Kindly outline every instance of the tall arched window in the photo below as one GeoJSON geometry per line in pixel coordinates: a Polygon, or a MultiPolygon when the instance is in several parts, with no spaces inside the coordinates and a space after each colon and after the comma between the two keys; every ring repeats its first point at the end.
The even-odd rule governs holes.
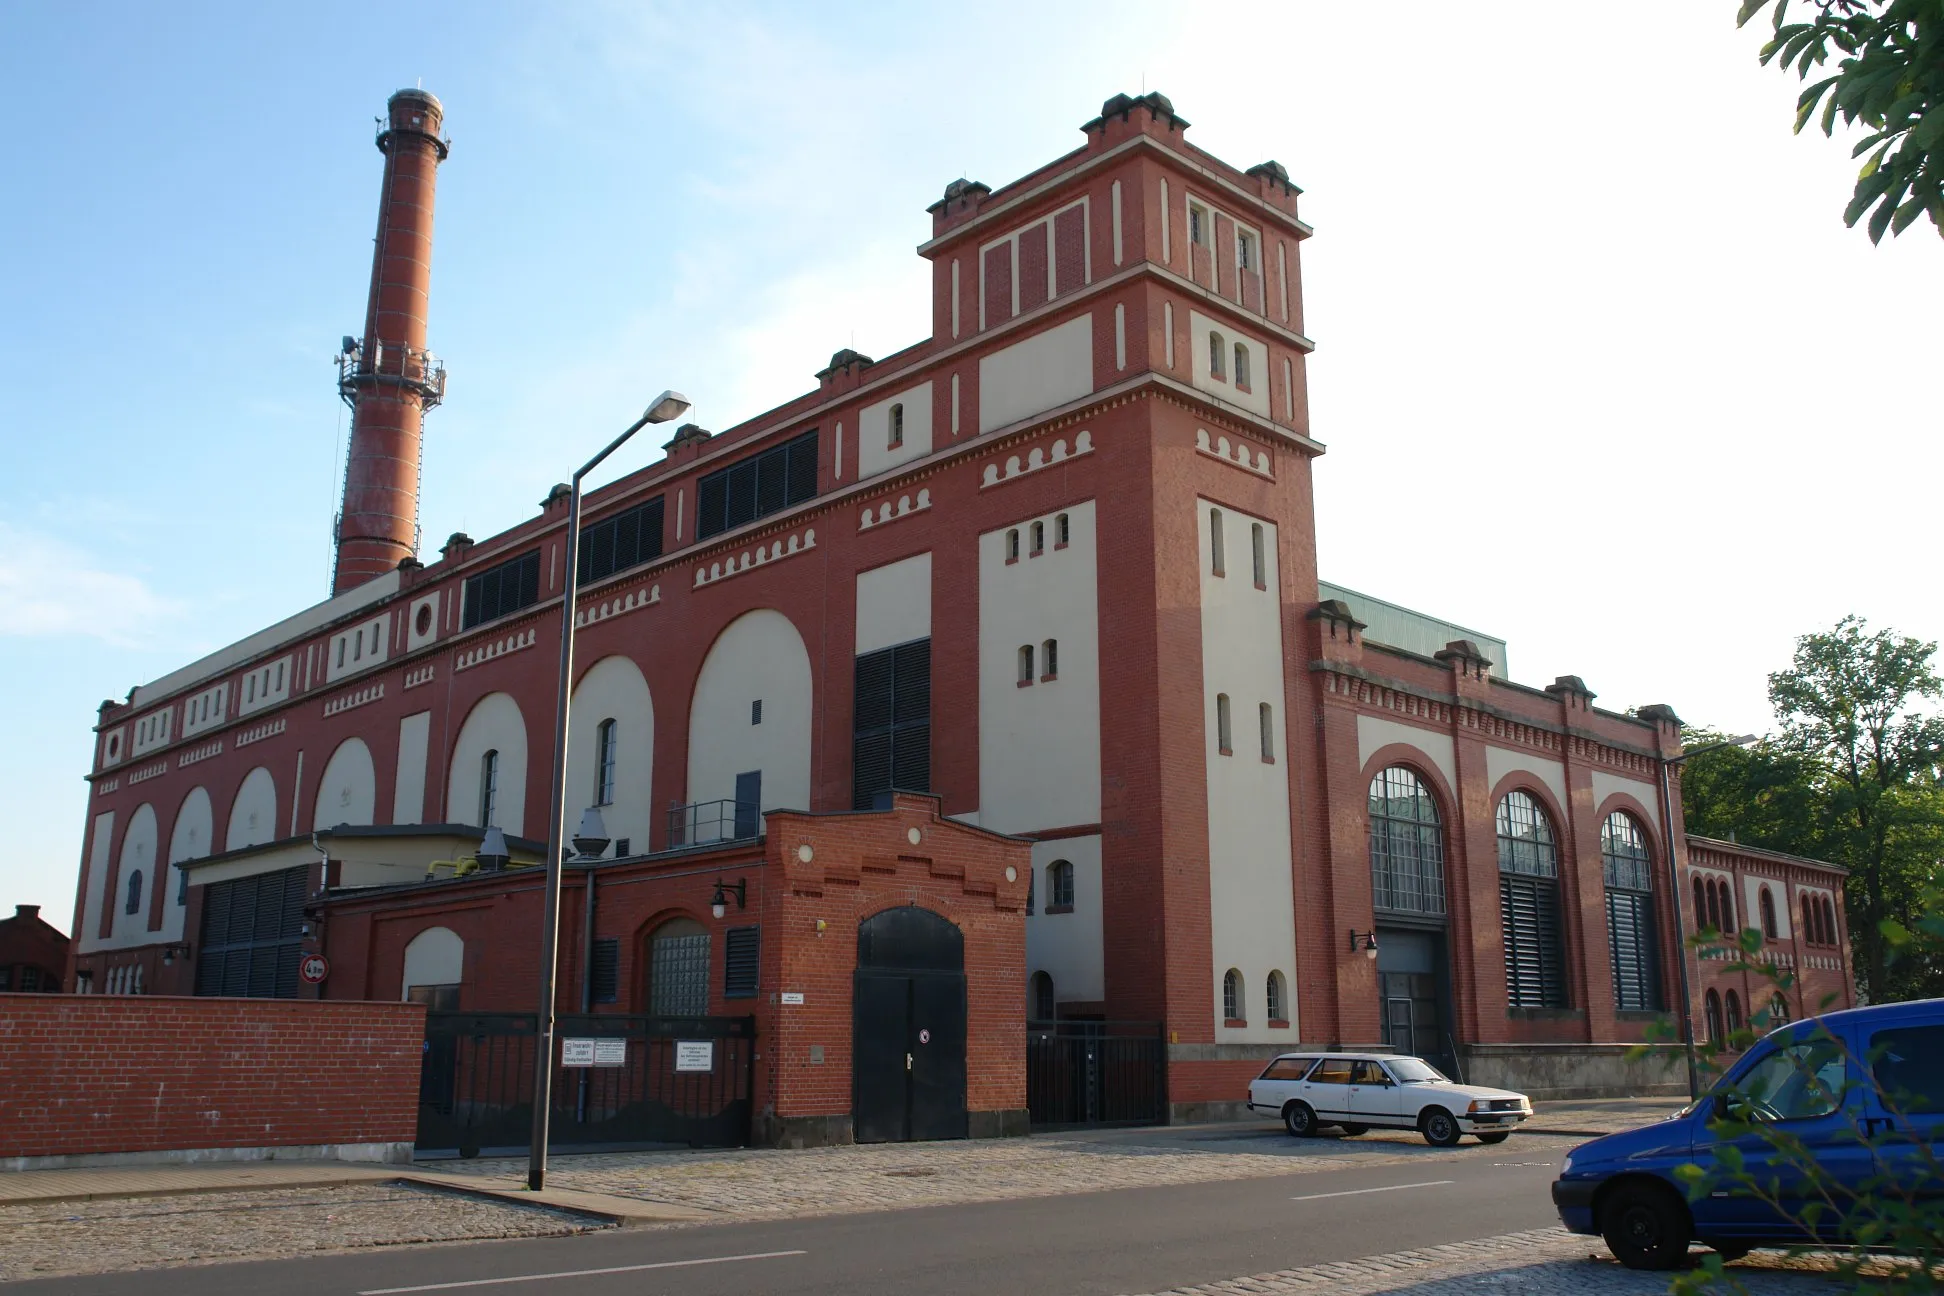
{"type": "Polygon", "coordinates": [[[1644,831],[1631,814],[1615,811],[1603,824],[1601,838],[1607,918],[1616,1005],[1619,1011],[1649,1011],[1659,1008],[1656,949],[1652,896],[1652,863],[1644,831]]]}
{"type": "Polygon", "coordinates": [[[1263,527],[1260,523],[1252,523],[1252,553],[1254,582],[1258,588],[1266,588],[1266,562],[1265,535],[1263,527]]]}
{"type": "Polygon", "coordinates": [[[1725,1034],[1721,998],[1716,990],[1710,988],[1705,995],[1705,1023],[1707,1039],[1710,1043],[1720,1044],[1725,1041],[1725,1034]]]}
{"type": "Polygon", "coordinates": [[[1042,678],[1049,680],[1056,678],[1058,673],[1058,644],[1056,639],[1049,638],[1042,643],[1042,678]]]}
{"type": "Polygon", "coordinates": [[[1055,518],[1055,541],[1056,547],[1062,547],[1070,543],[1070,525],[1069,514],[1061,513],[1055,518]]]}
{"type": "Polygon", "coordinates": [[[700,923],[689,919],[673,919],[655,930],[649,939],[647,1000],[648,1014],[656,1016],[706,1016],[709,1009],[710,936],[700,923]]]}
{"type": "Polygon", "coordinates": [[[1048,972],[1040,971],[1032,974],[1029,980],[1029,1009],[1035,1022],[1053,1022],[1056,1018],[1056,1006],[1053,981],[1048,972]]]}
{"type": "Polygon", "coordinates": [[[1259,703],[1259,731],[1261,760],[1273,762],[1275,758],[1274,725],[1273,707],[1268,703],[1259,703]]]}
{"type": "Polygon", "coordinates": [[[617,721],[610,718],[601,721],[596,730],[595,786],[593,792],[593,805],[606,806],[613,804],[616,754],[617,721]]]}
{"type": "Polygon", "coordinates": [[[1018,648],[1018,683],[1022,685],[1031,684],[1035,678],[1035,650],[1031,643],[1018,648]]]}
{"type": "Polygon", "coordinates": [[[1238,387],[1247,389],[1251,383],[1249,360],[1249,352],[1245,344],[1238,342],[1233,346],[1233,365],[1234,381],[1238,387]]]}
{"type": "Polygon", "coordinates": [[[1741,1000],[1735,990],[1729,989],[1725,996],[1725,1022],[1727,1033],[1726,1041],[1732,1043],[1735,1036],[1741,1032],[1743,1028],[1741,1000]]]}
{"type": "Polygon", "coordinates": [[[1772,996],[1769,1007],[1769,1018],[1768,1025],[1771,1030],[1781,1025],[1787,1024],[1791,1019],[1789,1006],[1785,996],[1778,991],[1772,996]]]}
{"type": "Polygon", "coordinates": [[[1020,556],[1020,536],[1017,527],[1007,531],[1005,544],[1007,561],[1017,561],[1020,556]]]}
{"type": "Polygon", "coordinates": [[[1726,881],[1717,881],[1715,884],[1720,912],[1718,929],[1727,934],[1739,932],[1732,890],[1726,881]]]}
{"type": "Polygon", "coordinates": [[[1519,1008],[1562,1008],[1567,1006],[1558,891],[1556,835],[1544,811],[1531,793],[1512,791],[1501,800],[1496,814],[1502,927],[1508,1006],[1519,1008]]]}
{"type": "Polygon", "coordinates": [[[1377,773],[1369,786],[1368,819],[1374,907],[1379,910],[1438,916],[1446,912],[1441,821],[1435,800],[1419,776],[1404,766],[1392,766],[1377,773]]]}
{"type": "Polygon", "coordinates": [[[1765,885],[1760,888],[1759,901],[1761,922],[1764,937],[1769,940],[1778,940],[1778,927],[1776,911],[1771,889],[1765,885]]]}
{"type": "Polygon", "coordinates": [[[1211,375],[1215,380],[1225,380],[1226,347],[1222,335],[1215,331],[1210,331],[1208,338],[1209,364],[1211,375]]]}
{"type": "Polygon", "coordinates": [[[1267,1017],[1270,1023],[1287,1023],[1288,1017],[1286,991],[1283,976],[1279,971],[1271,971],[1267,979],[1266,994],[1267,1017]]]}
{"type": "Polygon", "coordinates": [[[887,448],[894,449],[901,447],[904,441],[904,407],[902,403],[895,403],[890,408],[888,418],[888,433],[887,448]]]}
{"type": "Polygon", "coordinates": [[[1075,878],[1074,867],[1070,861],[1062,859],[1053,861],[1047,868],[1049,891],[1046,912],[1070,911],[1075,903],[1075,878]]]}
{"type": "Polygon", "coordinates": [[[1216,576],[1225,576],[1225,566],[1223,515],[1219,509],[1211,508],[1209,512],[1210,532],[1211,573],[1216,576]]]}
{"type": "Polygon", "coordinates": [[[128,876],[125,904],[125,914],[132,915],[137,914],[140,910],[143,876],[141,869],[136,869],[128,876]]]}
{"type": "Polygon", "coordinates": [[[1709,927],[1708,902],[1710,892],[1706,880],[1697,876],[1692,879],[1693,901],[1693,920],[1696,933],[1704,931],[1709,927]]]}
{"type": "Polygon", "coordinates": [[[1220,754],[1227,755],[1232,753],[1232,737],[1230,700],[1228,694],[1218,694],[1216,698],[1216,712],[1218,747],[1220,754]]]}
{"type": "Polygon", "coordinates": [[[1244,1022],[1243,984],[1241,975],[1238,970],[1232,968],[1225,973],[1223,981],[1223,1004],[1225,1019],[1230,1022],[1244,1022]]]}
{"type": "Polygon", "coordinates": [[[498,773],[499,753],[497,749],[490,749],[482,754],[480,776],[479,824],[482,828],[493,826],[497,812],[498,798],[498,773]]]}
{"type": "Polygon", "coordinates": [[[1038,555],[1045,551],[1045,527],[1043,522],[1036,521],[1030,526],[1031,542],[1031,554],[1038,555]]]}

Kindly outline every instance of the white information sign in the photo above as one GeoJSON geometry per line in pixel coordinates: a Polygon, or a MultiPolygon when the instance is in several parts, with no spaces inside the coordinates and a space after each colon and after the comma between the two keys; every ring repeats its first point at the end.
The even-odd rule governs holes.
{"type": "Polygon", "coordinates": [[[708,1072],[713,1070],[713,1041],[677,1041],[675,1045],[675,1071],[680,1072],[708,1072]]]}
{"type": "Polygon", "coordinates": [[[592,1064],[597,1067],[624,1067],[627,1060],[627,1040],[623,1038],[605,1038],[595,1040],[592,1064]]]}
{"type": "Polygon", "coordinates": [[[805,1001],[804,992],[782,992],[780,997],[782,1005],[803,1005],[805,1001]]]}
{"type": "Polygon", "coordinates": [[[596,1064],[596,1049],[598,1041],[591,1038],[563,1038],[562,1043],[562,1055],[561,1064],[565,1067],[589,1067],[596,1064]]]}

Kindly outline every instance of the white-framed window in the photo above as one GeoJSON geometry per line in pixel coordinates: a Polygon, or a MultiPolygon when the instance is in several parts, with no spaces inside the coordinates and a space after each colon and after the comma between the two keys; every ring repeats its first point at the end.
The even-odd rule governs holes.
{"type": "Polygon", "coordinates": [[[1238,268],[1247,271],[1256,270],[1255,238],[1250,232],[1238,230],[1236,236],[1236,253],[1238,268]]]}
{"type": "Polygon", "coordinates": [[[1239,970],[1232,968],[1223,975],[1223,1009],[1225,1018],[1230,1021],[1244,1021],[1243,982],[1239,970]]]}
{"type": "Polygon", "coordinates": [[[1286,1022],[1288,1018],[1286,989],[1283,976],[1280,971],[1272,971],[1268,974],[1266,989],[1266,1002],[1268,1019],[1272,1022],[1286,1022]]]}
{"type": "Polygon", "coordinates": [[[1249,350],[1244,343],[1238,342],[1233,345],[1233,379],[1238,387],[1246,389],[1252,386],[1249,350]]]}
{"type": "Polygon", "coordinates": [[[1226,381],[1225,367],[1227,362],[1226,352],[1227,348],[1224,338],[1218,331],[1211,330],[1208,335],[1209,364],[1211,377],[1216,380],[1226,381]]]}
{"type": "Polygon", "coordinates": [[[611,717],[601,721],[596,730],[595,784],[592,804],[599,806],[610,806],[614,801],[615,769],[617,750],[617,721],[611,717]]]}
{"type": "Polygon", "coordinates": [[[1205,247],[1210,246],[1212,238],[1212,224],[1208,208],[1191,200],[1188,206],[1189,236],[1191,244],[1205,247]]]}
{"type": "Polygon", "coordinates": [[[889,410],[887,448],[892,449],[900,448],[904,442],[904,406],[901,402],[892,404],[889,410]]]}

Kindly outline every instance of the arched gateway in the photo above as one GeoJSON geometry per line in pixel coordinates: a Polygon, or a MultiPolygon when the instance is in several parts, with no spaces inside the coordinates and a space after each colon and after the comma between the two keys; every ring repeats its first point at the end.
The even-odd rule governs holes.
{"type": "Polygon", "coordinates": [[[965,1138],[968,1132],[966,1085],[967,1006],[963,932],[946,918],[913,904],[882,911],[860,923],[854,989],[853,1135],[857,1143],[965,1138]]]}

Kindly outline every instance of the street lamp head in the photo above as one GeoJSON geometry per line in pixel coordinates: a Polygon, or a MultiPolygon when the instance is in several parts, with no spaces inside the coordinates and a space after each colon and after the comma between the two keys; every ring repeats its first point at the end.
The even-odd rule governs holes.
{"type": "Polygon", "coordinates": [[[649,406],[644,415],[645,421],[651,423],[663,423],[679,417],[690,408],[690,401],[683,395],[672,390],[667,390],[660,394],[649,406]]]}

